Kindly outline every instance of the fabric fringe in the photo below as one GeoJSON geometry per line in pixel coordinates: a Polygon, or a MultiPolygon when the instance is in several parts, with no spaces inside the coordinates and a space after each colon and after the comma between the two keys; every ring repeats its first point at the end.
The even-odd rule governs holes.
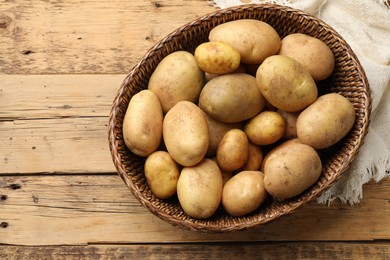
{"type": "Polygon", "coordinates": [[[316,201],[321,204],[326,204],[330,205],[334,200],[338,198],[343,203],[348,203],[351,205],[361,202],[360,201],[363,197],[363,185],[373,180],[377,183],[384,178],[390,178],[390,159],[389,158],[379,161],[374,161],[371,166],[372,167],[365,169],[368,171],[365,173],[360,172],[356,169],[353,169],[345,174],[342,178],[321,195],[316,201]],[[340,189],[339,187],[344,187],[344,189],[340,189]]]}

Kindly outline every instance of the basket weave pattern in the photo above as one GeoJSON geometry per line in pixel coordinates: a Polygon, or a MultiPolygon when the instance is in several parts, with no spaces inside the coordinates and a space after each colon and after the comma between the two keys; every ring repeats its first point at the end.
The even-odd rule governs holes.
{"type": "Polygon", "coordinates": [[[251,228],[274,220],[286,214],[290,214],[311,200],[317,197],[341,176],[355,157],[367,132],[371,107],[371,98],[368,83],[364,72],[357,58],[349,46],[341,36],[329,26],[315,17],[298,10],[283,6],[272,4],[262,4],[260,5],[247,5],[220,10],[197,19],[179,28],[167,36],[150,49],[125,78],[114,101],[110,115],[109,124],[109,144],[114,164],[120,176],[132,193],[147,209],[160,218],[172,224],[193,230],[200,230],[204,232],[224,232],[251,228]],[[356,120],[353,128],[350,133],[337,144],[320,152],[323,168],[320,179],[309,189],[299,196],[283,201],[279,201],[268,198],[255,212],[243,217],[231,217],[221,207],[214,216],[206,220],[200,220],[194,219],[185,214],[181,208],[176,197],[166,200],[160,200],[153,195],[147,184],[143,169],[145,159],[132,154],[127,148],[123,139],[122,124],[127,107],[132,96],[143,89],[147,88],[148,80],[159,62],[166,56],[174,51],[183,50],[193,52],[199,44],[208,40],[208,35],[211,29],[222,23],[239,19],[255,19],[263,21],[273,26],[281,38],[292,33],[303,33],[320,39],[330,47],[335,56],[335,70],[329,79],[318,83],[319,94],[334,92],[341,94],[350,100],[354,106],[356,114],[356,120]]]}

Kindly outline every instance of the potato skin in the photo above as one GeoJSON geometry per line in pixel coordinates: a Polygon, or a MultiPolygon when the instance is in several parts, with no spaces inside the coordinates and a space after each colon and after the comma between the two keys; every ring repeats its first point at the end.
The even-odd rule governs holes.
{"type": "Polygon", "coordinates": [[[233,171],[238,169],[244,165],[248,161],[249,147],[249,143],[246,134],[242,130],[238,129],[232,129],[227,132],[222,139],[222,140],[218,146],[217,151],[217,159],[218,165],[222,170],[227,171],[233,171]]]}
{"type": "Polygon", "coordinates": [[[147,159],[146,158],[144,169],[147,182],[150,188],[157,198],[166,199],[170,197],[176,193],[177,187],[177,183],[179,176],[179,169],[177,164],[171,157],[168,152],[164,151],[157,151],[149,155],[147,159]]]}
{"type": "Polygon", "coordinates": [[[264,111],[259,114],[248,121],[244,127],[245,132],[251,142],[258,145],[268,145],[274,143],[280,139],[283,135],[285,131],[285,122],[283,118],[279,113],[272,111],[264,111]]]}
{"type": "Polygon", "coordinates": [[[287,140],[279,144],[275,147],[271,149],[271,150],[267,152],[263,159],[261,164],[260,171],[264,172],[265,166],[267,161],[270,156],[278,150],[279,150],[284,147],[286,147],[292,144],[296,143],[300,143],[297,137],[293,139],[287,140]]]}
{"type": "Polygon", "coordinates": [[[208,73],[217,74],[224,74],[232,72],[238,68],[240,64],[240,53],[235,48],[228,44],[223,42],[206,42],[199,45],[195,50],[194,55],[198,65],[202,70],[208,73]]]}
{"type": "Polygon", "coordinates": [[[263,178],[263,173],[256,171],[243,171],[238,173],[229,180],[228,180],[223,188],[222,197],[222,204],[224,208],[230,215],[235,216],[243,216],[252,212],[260,206],[267,196],[267,193],[264,187],[263,178]]]}
{"type": "Polygon", "coordinates": [[[184,166],[192,166],[200,162],[204,157],[208,149],[209,141],[209,132],[206,118],[200,108],[191,102],[187,101],[179,101],[165,116],[163,123],[163,137],[165,145],[169,153],[175,161],[184,166]]]}
{"type": "Polygon", "coordinates": [[[321,173],[322,165],[320,158],[315,150],[311,147],[307,145],[298,143],[292,143],[287,146],[280,148],[271,154],[266,161],[264,169],[264,182],[265,188],[269,194],[278,199],[285,199],[293,197],[300,194],[316,182],[321,173]]]}
{"type": "Polygon", "coordinates": [[[148,90],[142,90],[133,96],[130,101],[123,122],[123,135],[126,146],[128,147],[130,151],[139,156],[145,157],[157,150],[161,142],[162,136],[162,132],[163,114],[160,103],[156,95],[152,92],[148,90]]]}
{"type": "Polygon", "coordinates": [[[248,158],[246,162],[238,171],[257,171],[260,169],[263,159],[263,151],[261,147],[261,146],[249,142],[248,145],[248,158]]]}
{"type": "Polygon", "coordinates": [[[205,219],[212,216],[218,208],[222,197],[222,175],[216,163],[209,159],[204,159],[198,164],[191,167],[184,167],[181,172],[177,185],[177,193],[179,202],[185,213],[194,218],[201,219],[205,219]]]}
{"type": "Polygon", "coordinates": [[[199,68],[194,57],[191,53],[184,51],[177,51],[170,54],[163,59],[157,66],[150,78],[148,85],[148,89],[155,93],[158,98],[159,99],[164,113],[167,113],[177,102],[185,100],[193,102],[197,102],[198,98],[203,86],[204,86],[205,78],[204,72],[199,68]]]}
{"type": "Polygon", "coordinates": [[[281,55],[274,55],[264,60],[264,61],[259,67],[256,74],[256,81],[261,92],[267,101],[277,108],[290,112],[299,112],[315,101],[318,95],[318,91],[315,82],[311,76],[301,64],[289,57],[281,55]]]}
{"type": "Polygon", "coordinates": [[[223,137],[229,130],[234,129],[242,129],[242,124],[240,123],[225,123],[214,119],[205,113],[204,114],[208,124],[209,134],[210,135],[209,139],[209,143],[208,150],[206,154],[206,157],[212,157],[216,155],[217,150],[218,146],[222,140],[223,137]]]}
{"type": "Polygon", "coordinates": [[[298,117],[296,126],[298,138],[300,142],[311,146],[316,149],[321,149],[329,147],[341,140],[353,127],[355,120],[355,111],[351,102],[340,94],[335,93],[331,93],[319,97],[316,101],[303,111],[301,113],[298,117]]]}
{"type": "Polygon", "coordinates": [[[199,107],[214,119],[224,122],[231,123],[235,123],[243,121],[252,117],[259,113],[263,109],[265,101],[258,88],[254,77],[243,73],[239,73],[235,74],[228,74],[219,76],[209,81],[204,87],[200,95],[199,102],[199,107]]]}
{"type": "Polygon", "coordinates": [[[311,74],[312,78],[316,81],[323,80],[330,76],[333,71],[334,67],[334,56],[331,50],[325,43],[318,39],[304,34],[298,33],[288,35],[282,39],[281,47],[278,54],[288,56],[296,60],[304,66],[307,71],[311,74]]]}
{"type": "Polygon", "coordinates": [[[251,64],[260,64],[267,57],[277,53],[281,45],[281,40],[278,34],[273,27],[266,23],[258,20],[250,19],[242,19],[224,23],[217,26],[212,29],[209,34],[209,39],[211,42],[215,41],[219,41],[227,43],[236,48],[239,52],[241,56],[241,62],[251,64]]]}

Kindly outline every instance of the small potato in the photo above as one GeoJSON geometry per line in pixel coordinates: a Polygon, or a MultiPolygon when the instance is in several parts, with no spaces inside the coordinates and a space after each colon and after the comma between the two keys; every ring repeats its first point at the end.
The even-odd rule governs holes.
{"type": "Polygon", "coordinates": [[[316,182],[320,175],[321,174],[322,166],[320,158],[315,150],[311,147],[307,145],[298,143],[292,143],[287,146],[280,148],[269,156],[265,164],[264,173],[264,185],[267,192],[277,199],[285,199],[293,197],[303,192],[316,182]]]}
{"type": "Polygon", "coordinates": [[[222,140],[223,137],[229,130],[237,128],[238,129],[242,129],[242,124],[240,123],[227,123],[221,122],[212,118],[204,112],[208,125],[210,137],[209,138],[209,143],[208,150],[206,156],[207,157],[212,157],[216,155],[217,149],[219,144],[222,140]]]}
{"type": "Polygon", "coordinates": [[[264,187],[263,178],[263,173],[256,171],[242,171],[231,178],[225,185],[223,189],[222,196],[222,204],[224,208],[230,215],[239,217],[250,213],[257,209],[263,202],[267,196],[267,193],[264,187]]]}
{"type": "Polygon", "coordinates": [[[240,53],[242,62],[250,64],[260,64],[266,58],[277,53],[281,45],[281,40],[275,29],[267,23],[258,20],[250,19],[242,19],[224,23],[217,26],[210,31],[209,36],[210,42],[219,41],[227,43],[236,48],[240,53]]]}
{"type": "Polygon", "coordinates": [[[146,157],[158,149],[162,138],[162,132],[163,114],[159,100],[154,93],[148,90],[142,90],[133,96],[130,101],[123,122],[123,134],[125,143],[131,152],[139,156],[146,157]]]}
{"type": "Polygon", "coordinates": [[[241,171],[255,171],[259,170],[262,163],[263,157],[263,152],[261,147],[257,145],[250,142],[249,141],[248,148],[248,159],[244,165],[238,170],[241,171]]]}
{"type": "Polygon", "coordinates": [[[177,185],[177,193],[179,202],[185,213],[194,218],[201,219],[205,219],[211,217],[217,210],[220,204],[222,196],[222,175],[216,163],[209,159],[204,159],[197,165],[190,167],[184,167],[181,172],[177,185]]]}
{"type": "Polygon", "coordinates": [[[288,56],[296,60],[304,66],[306,70],[310,73],[313,79],[317,81],[319,80],[323,80],[330,76],[333,71],[334,65],[334,56],[331,50],[325,43],[318,39],[304,34],[296,33],[288,35],[282,39],[281,47],[278,54],[288,56]]]}
{"type": "Polygon", "coordinates": [[[209,141],[209,132],[206,118],[200,108],[188,101],[179,101],[166,115],[163,122],[163,136],[165,145],[169,153],[175,161],[184,166],[192,166],[200,162],[204,157],[208,149],[209,141]]]}
{"type": "Polygon", "coordinates": [[[245,134],[247,135],[249,140],[253,143],[259,145],[268,145],[274,143],[280,139],[283,135],[285,131],[285,122],[283,118],[279,113],[271,111],[264,111],[251,119],[250,119],[244,127],[245,134]]]}
{"type": "Polygon", "coordinates": [[[278,109],[277,111],[283,118],[286,124],[286,129],[283,135],[283,138],[287,140],[290,139],[297,138],[297,134],[296,125],[297,119],[299,115],[299,112],[289,112],[278,109]]]}
{"type": "Polygon", "coordinates": [[[296,126],[298,138],[300,142],[311,146],[316,149],[321,149],[329,147],[335,144],[343,138],[353,127],[355,120],[355,111],[351,102],[340,94],[335,93],[331,93],[319,97],[316,101],[303,111],[301,113],[298,117],[296,126]]]}
{"type": "Polygon", "coordinates": [[[161,199],[166,199],[170,197],[176,193],[177,187],[177,183],[179,176],[179,169],[177,164],[171,157],[168,152],[164,151],[157,151],[149,155],[147,159],[146,158],[144,169],[147,182],[151,190],[155,195],[157,197],[161,199]]]}
{"type": "Polygon", "coordinates": [[[194,57],[191,53],[184,51],[177,51],[170,54],[163,59],[157,66],[150,78],[148,85],[148,89],[155,93],[158,98],[159,99],[164,113],[166,113],[177,103],[184,100],[194,102],[198,100],[201,90],[204,85],[205,77],[204,73],[198,66],[194,57]]]}
{"type": "Polygon", "coordinates": [[[235,74],[227,74],[219,76],[209,81],[204,87],[200,95],[199,102],[199,107],[214,119],[224,122],[231,123],[235,123],[243,121],[252,117],[259,113],[263,109],[265,101],[258,88],[254,77],[243,73],[239,73],[235,74]]]}
{"type": "Polygon", "coordinates": [[[199,45],[195,50],[194,55],[197,63],[200,68],[204,71],[208,73],[219,74],[226,74],[232,72],[238,68],[240,64],[240,53],[233,47],[227,43],[215,41],[216,42],[206,42],[199,45]]]}
{"type": "Polygon", "coordinates": [[[259,67],[256,74],[256,78],[259,89],[267,101],[277,108],[290,112],[299,112],[315,101],[318,95],[318,91],[315,82],[309,73],[300,63],[289,57],[281,55],[273,55],[275,56],[268,57],[259,67]]]}
{"type": "Polygon", "coordinates": [[[238,169],[244,165],[248,159],[248,155],[249,151],[248,145],[249,145],[247,137],[243,131],[239,129],[232,129],[227,132],[222,139],[221,143],[219,145],[217,151],[217,161],[220,168],[225,171],[233,171],[238,169]]]}

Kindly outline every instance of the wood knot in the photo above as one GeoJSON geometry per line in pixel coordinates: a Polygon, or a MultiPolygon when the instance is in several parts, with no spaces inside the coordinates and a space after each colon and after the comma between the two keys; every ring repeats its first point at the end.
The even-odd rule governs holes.
{"type": "Polygon", "coordinates": [[[13,190],[21,189],[21,185],[19,184],[11,184],[10,183],[9,188],[13,190]]]}
{"type": "Polygon", "coordinates": [[[162,4],[159,2],[155,2],[153,3],[156,8],[158,8],[162,7],[162,4]]]}
{"type": "Polygon", "coordinates": [[[6,16],[1,16],[0,14],[0,29],[6,29],[11,25],[12,21],[12,19],[10,17],[6,16]]]}
{"type": "Polygon", "coordinates": [[[0,225],[1,228],[7,228],[9,224],[6,222],[1,222],[0,225]]]}

